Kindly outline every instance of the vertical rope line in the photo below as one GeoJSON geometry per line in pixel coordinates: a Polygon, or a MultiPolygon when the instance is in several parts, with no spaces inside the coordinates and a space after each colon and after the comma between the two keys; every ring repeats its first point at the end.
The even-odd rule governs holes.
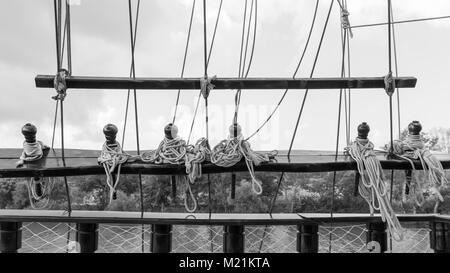
{"type": "MultiPolygon", "coordinates": [[[[133,29],[133,24],[132,7],[131,0],[128,1],[129,15],[130,36],[132,64],[131,66],[132,76],[134,80],[136,78],[135,69],[135,37],[133,29]]],[[[137,95],[136,89],[133,89],[134,100],[135,116],[136,143],[137,145],[137,154],[140,155],[140,150],[139,129],[137,95]]],[[[138,173],[139,186],[140,190],[140,199],[141,219],[144,215],[143,192],[142,177],[141,173],[138,173]]],[[[144,226],[142,223],[141,230],[141,251],[143,252],[145,251],[144,246],[144,226]]],[[[137,9],[137,13],[136,17],[138,16],[138,12],[140,5],[140,0],[138,0],[137,9]]],[[[137,25],[134,27],[137,28],[137,25]]]]}
{"type": "MultiPolygon", "coordinates": [[[[216,21],[212,38],[208,55],[208,59],[207,63],[209,67],[209,63],[214,44],[217,31],[218,25],[220,18],[223,0],[221,0],[217,15],[216,21]]],[[[187,144],[189,144],[196,118],[198,110],[201,97],[201,90],[198,95],[197,101],[195,109],[193,118],[191,124],[189,135],[187,140],[187,144]]]]}
{"type": "Polygon", "coordinates": [[[70,5],[68,1],[66,1],[66,10],[67,30],[67,60],[69,75],[71,75],[72,71],[72,57],[71,34],[71,18],[70,5]]]}
{"type": "MultiPolygon", "coordinates": [[[[388,60],[389,66],[389,73],[392,73],[392,55],[391,34],[391,24],[392,26],[391,17],[391,0],[388,0],[388,54],[389,62],[388,60]]],[[[390,94],[389,98],[389,102],[390,120],[390,145],[390,154],[393,154],[393,145],[394,141],[393,136],[393,104],[392,97],[390,94]]]]}
{"type": "MultiPolygon", "coordinates": [[[[72,71],[72,58],[71,53],[72,49],[71,44],[71,26],[70,9],[70,5],[68,1],[66,1],[66,16],[65,25],[64,29],[65,29],[64,33],[65,35],[67,31],[67,37],[66,35],[67,43],[67,48],[66,52],[67,56],[67,62],[69,75],[71,75],[72,71]]],[[[70,240],[71,223],[68,223],[67,230],[66,246],[67,245],[66,253],[68,253],[69,249],[68,248],[70,240]]],[[[68,184],[66,188],[68,196],[68,200],[70,199],[70,195],[68,188],[68,184]]],[[[52,147],[53,145],[53,139],[52,141],[52,147]]],[[[62,51],[64,52],[64,47],[62,51]]],[[[67,180],[67,178],[64,179],[67,180]]]]}
{"type": "MultiPolygon", "coordinates": [[[[335,194],[336,180],[337,172],[335,171],[333,172],[332,189],[332,194],[330,212],[331,219],[330,224],[330,229],[331,231],[329,237],[329,253],[333,252],[332,251],[332,243],[333,239],[332,237],[333,231],[332,233],[334,221],[334,204],[335,194]]],[[[335,162],[337,162],[338,158],[339,149],[340,131],[341,118],[342,106],[342,101],[343,89],[340,89],[339,98],[338,114],[337,127],[336,139],[335,154],[335,162]]],[[[343,38],[341,35],[342,41],[342,52],[341,75],[342,79],[345,75],[345,61],[346,43],[347,39],[346,38],[348,34],[348,30],[345,30],[343,38]]]]}
{"type": "Polygon", "coordinates": [[[52,151],[54,149],[54,145],[56,129],[57,119],[59,107],[59,100],[56,100],[55,106],[55,110],[53,126],[52,138],[51,147],[52,151]]]}
{"type": "MultiPolygon", "coordinates": [[[[124,124],[122,134],[122,144],[121,146],[123,150],[124,148],[124,143],[125,139],[128,116],[129,107],[130,93],[130,89],[128,89],[127,94],[126,104],[125,111],[124,124]]],[[[137,33],[139,18],[140,4],[140,0],[139,0],[137,6],[135,22],[134,33],[133,45],[135,46],[136,45],[137,33]]],[[[130,70],[129,77],[132,77],[133,67],[132,63],[130,66],[130,70]]]]}
{"type": "Polygon", "coordinates": [[[59,23],[58,16],[59,18],[58,5],[58,1],[60,0],[54,0],[54,6],[55,24],[55,28],[56,42],[56,46],[57,64],[57,72],[59,72],[61,64],[60,58],[61,60],[60,49],[60,38],[59,27],[59,23]]]}
{"type": "MultiPolygon", "coordinates": [[[[188,31],[187,40],[186,42],[184,55],[182,67],[181,76],[179,77],[183,78],[185,69],[186,62],[189,46],[190,39],[192,27],[192,25],[194,13],[196,1],[194,0],[193,1],[191,13],[188,31]]],[[[181,91],[182,90],[178,89],[173,119],[172,123],[175,124],[177,113],[179,102],[181,91]]]]}
{"type": "MultiPolygon", "coordinates": [[[[391,24],[392,30],[392,40],[393,42],[394,60],[395,74],[397,78],[399,76],[398,69],[398,59],[396,38],[395,29],[395,24],[391,24]]],[[[397,94],[396,92],[397,98],[397,104],[398,132],[399,138],[401,134],[401,117],[400,98],[400,89],[396,87],[397,94]]],[[[392,4],[390,8],[391,12],[391,20],[394,21],[394,17],[392,4]]]]}

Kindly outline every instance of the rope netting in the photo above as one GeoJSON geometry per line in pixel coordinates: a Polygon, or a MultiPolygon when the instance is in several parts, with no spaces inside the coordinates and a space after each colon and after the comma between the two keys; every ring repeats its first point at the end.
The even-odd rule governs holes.
{"type": "MultiPolygon", "coordinates": [[[[22,230],[22,247],[19,252],[30,253],[73,253],[79,251],[79,246],[75,243],[76,232],[74,224],[58,223],[33,223],[24,223],[22,230]]],[[[151,225],[115,225],[99,224],[99,234],[98,253],[131,253],[150,252],[151,246],[151,225]]],[[[246,226],[245,231],[245,253],[296,253],[297,231],[297,226],[246,226]]],[[[223,226],[186,226],[178,225],[173,227],[172,235],[172,252],[179,253],[223,253],[223,226]]],[[[366,224],[354,224],[334,223],[332,227],[323,224],[319,228],[319,252],[328,252],[330,243],[330,232],[332,237],[331,253],[367,253],[366,240],[366,224]]],[[[392,253],[432,253],[433,251],[430,247],[428,223],[403,223],[406,230],[404,240],[399,242],[392,240],[392,253]]]]}

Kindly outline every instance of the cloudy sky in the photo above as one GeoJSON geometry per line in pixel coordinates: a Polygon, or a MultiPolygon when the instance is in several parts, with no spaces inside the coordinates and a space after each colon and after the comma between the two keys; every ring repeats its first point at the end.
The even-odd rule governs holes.
{"type": "MultiPolygon", "coordinates": [[[[23,139],[20,133],[21,126],[27,122],[35,123],[39,129],[38,138],[49,144],[51,137],[55,102],[51,99],[55,90],[34,88],[34,77],[38,74],[54,74],[56,69],[53,5],[51,0],[7,0],[0,3],[0,147],[20,147],[23,139]]],[[[450,128],[450,91],[446,81],[450,76],[450,19],[426,22],[396,25],[399,71],[402,76],[414,76],[418,78],[417,88],[401,90],[401,121],[404,128],[411,120],[421,120],[425,131],[437,127],[450,128]]],[[[130,65],[130,50],[128,16],[128,0],[77,0],[72,7],[72,43],[73,75],[106,76],[128,76],[130,65]]],[[[258,25],[254,60],[249,77],[291,77],[305,43],[315,4],[314,0],[258,0],[258,25]]],[[[136,72],[138,77],[176,77],[180,76],[192,0],[142,0],[136,48],[136,72]]],[[[101,129],[108,122],[123,127],[126,96],[126,90],[69,90],[65,103],[66,146],[72,148],[99,149],[104,139],[101,129]]],[[[294,148],[301,149],[333,150],[337,123],[338,90],[312,90],[309,95],[294,148]]],[[[209,74],[221,77],[234,77],[238,75],[240,42],[244,0],[224,0],[222,14],[210,63],[209,74]]],[[[387,72],[387,27],[372,27],[353,29],[354,37],[351,41],[352,76],[384,76],[387,72]]],[[[176,95],[175,91],[138,91],[138,102],[141,148],[154,149],[163,137],[163,128],[172,118],[176,95]]],[[[383,90],[354,90],[352,100],[352,138],[357,124],[366,120],[372,127],[371,138],[377,147],[389,141],[389,119],[388,98],[383,90]]],[[[292,89],[274,118],[251,142],[254,149],[287,149],[304,91],[292,89]]],[[[243,90],[240,120],[245,136],[250,134],[267,118],[284,90],[272,90],[261,92],[243,90]]],[[[337,3],[335,3],[316,71],[315,77],[340,77],[340,15],[337,3]]],[[[210,141],[213,145],[226,137],[233,113],[234,93],[229,90],[211,92],[210,98],[210,141]]],[[[450,1],[393,0],[395,20],[450,15],[450,1]]],[[[387,21],[386,0],[347,0],[352,25],[387,21]]],[[[185,74],[186,78],[202,76],[203,48],[201,2],[197,0],[191,40],[185,74]]],[[[299,73],[300,78],[309,75],[330,1],[321,0],[316,25],[308,52],[299,73]]],[[[182,92],[177,122],[182,137],[187,138],[197,95],[195,91],[182,92]]],[[[208,0],[208,31],[210,40],[220,0],[208,0]]],[[[205,132],[203,104],[201,104],[192,138],[203,137],[205,132]]],[[[135,149],[134,116],[130,116],[126,137],[125,149],[135,149]]],[[[343,134],[341,147],[346,144],[343,134]]]]}

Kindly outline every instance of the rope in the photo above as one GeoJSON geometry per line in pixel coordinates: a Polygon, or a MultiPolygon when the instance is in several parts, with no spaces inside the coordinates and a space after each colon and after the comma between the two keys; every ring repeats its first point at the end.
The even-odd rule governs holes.
{"type": "MultiPolygon", "coordinates": [[[[186,211],[193,213],[197,208],[197,201],[195,196],[192,191],[190,184],[195,182],[197,178],[201,177],[201,163],[208,158],[209,151],[206,138],[200,139],[195,146],[188,146],[185,141],[177,136],[174,136],[172,139],[165,137],[156,150],[143,153],[139,158],[144,162],[158,164],[169,164],[178,165],[185,164],[189,180],[183,177],[186,187],[184,204],[186,211]],[[194,205],[191,209],[188,204],[188,195],[194,205]]],[[[174,124],[172,126],[176,128],[174,124]]]]}
{"type": "Polygon", "coordinates": [[[202,176],[202,171],[201,164],[205,161],[211,161],[211,153],[208,142],[206,138],[200,138],[193,147],[192,145],[188,146],[188,152],[186,153],[186,157],[185,162],[186,172],[188,175],[190,182],[193,183],[202,176]]]}
{"type": "Polygon", "coordinates": [[[117,141],[113,144],[107,144],[107,141],[103,144],[101,153],[98,159],[98,163],[103,166],[106,174],[107,179],[106,182],[110,190],[110,202],[115,199],[116,189],[119,184],[121,168],[122,164],[126,163],[130,155],[124,153],[120,144],[117,141]],[[113,172],[117,169],[116,178],[114,179],[113,172]]]}
{"type": "MultiPolygon", "coordinates": [[[[43,209],[49,206],[50,199],[50,195],[54,186],[55,182],[53,178],[47,178],[47,181],[40,181],[44,178],[42,177],[38,178],[31,178],[27,183],[27,187],[30,204],[33,209],[43,209]]],[[[45,145],[41,141],[37,141],[33,143],[31,143],[24,141],[23,146],[23,151],[18,162],[16,164],[16,168],[21,167],[27,162],[33,162],[39,160],[43,157],[43,151],[49,149],[49,147],[45,145]]]]}
{"type": "MultiPolygon", "coordinates": [[[[436,197],[436,202],[443,201],[443,198],[439,191],[440,186],[441,186],[448,182],[442,165],[438,159],[431,153],[429,149],[425,147],[422,137],[419,135],[408,134],[407,138],[403,141],[396,141],[391,149],[397,155],[401,158],[407,160],[411,165],[414,171],[415,170],[413,160],[419,160],[431,187],[430,190],[432,194],[436,197]]],[[[417,205],[421,206],[424,202],[422,186],[416,172],[415,177],[416,182],[413,186],[413,191],[418,191],[421,201],[416,200],[417,205]]]]}
{"type": "MultiPolygon", "coordinates": [[[[433,20],[450,19],[450,15],[446,16],[432,17],[423,18],[415,19],[413,19],[391,22],[391,24],[399,24],[416,22],[420,22],[433,20]]],[[[381,26],[389,24],[387,23],[374,23],[372,24],[367,24],[354,26],[351,28],[360,28],[376,26],[381,26]]]]}
{"type": "Polygon", "coordinates": [[[369,205],[371,215],[373,215],[374,210],[380,211],[381,216],[383,221],[387,223],[390,234],[394,235],[394,239],[398,241],[403,239],[405,230],[401,226],[391,205],[388,193],[388,187],[384,177],[383,170],[379,161],[376,156],[373,143],[366,139],[356,138],[354,142],[344,150],[356,161],[361,178],[361,182],[358,187],[360,195],[364,198],[369,205]]]}
{"type": "Polygon", "coordinates": [[[222,141],[213,148],[211,152],[211,162],[217,166],[226,167],[230,167],[241,161],[243,156],[252,180],[252,189],[257,196],[263,192],[261,181],[256,178],[254,169],[254,165],[260,165],[261,163],[270,162],[273,160],[277,153],[276,151],[264,154],[253,151],[250,146],[249,142],[244,139],[241,133],[241,129],[238,124],[236,130],[234,124],[230,128],[230,134],[227,140],[222,141]]]}
{"type": "MultiPolygon", "coordinates": [[[[189,46],[190,38],[191,34],[192,26],[193,21],[194,13],[196,2],[197,1],[193,0],[189,25],[187,38],[184,55],[183,60],[182,68],[181,73],[181,78],[183,78],[185,69],[186,62],[189,46]]],[[[175,107],[174,114],[173,118],[172,123],[175,123],[177,114],[178,106],[181,92],[180,88],[177,93],[177,95],[175,107]]]]}
{"type": "MultiPolygon", "coordinates": [[[[64,133],[64,109],[63,105],[64,99],[66,95],[67,86],[65,80],[68,75],[70,75],[70,70],[68,71],[62,68],[62,59],[63,53],[61,47],[61,31],[62,9],[62,4],[61,0],[54,0],[55,27],[56,39],[57,67],[57,74],[55,78],[55,88],[57,92],[57,96],[53,98],[60,102],[60,111],[61,133],[61,149],[63,166],[66,167],[65,156],[64,133]]],[[[70,35],[70,13],[69,16],[65,21],[67,25],[68,39],[68,52],[69,69],[71,69],[71,59],[70,42],[71,44],[70,35]]],[[[68,207],[67,210],[70,217],[70,215],[72,210],[71,206],[70,193],[67,177],[64,177],[68,207]]],[[[66,11],[71,10],[66,5],[66,11]]]]}
{"type": "Polygon", "coordinates": [[[353,39],[353,33],[351,27],[350,21],[349,20],[349,16],[350,14],[345,6],[345,2],[343,6],[339,0],[337,1],[340,6],[341,10],[341,23],[342,27],[344,30],[348,30],[351,39],[352,37],[353,39]]]}

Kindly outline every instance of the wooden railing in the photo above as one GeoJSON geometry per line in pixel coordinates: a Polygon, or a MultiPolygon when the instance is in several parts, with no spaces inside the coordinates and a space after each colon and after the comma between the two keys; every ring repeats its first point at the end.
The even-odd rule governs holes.
{"type": "MultiPolygon", "coordinates": [[[[385,223],[381,219],[379,215],[371,216],[364,214],[334,214],[332,218],[329,214],[247,214],[214,214],[200,213],[196,214],[176,213],[153,213],[147,212],[142,216],[140,212],[77,211],[73,211],[69,217],[66,212],[60,211],[0,210],[0,252],[5,253],[15,253],[19,251],[22,245],[22,223],[32,222],[49,223],[76,223],[76,239],[80,246],[80,253],[92,253],[97,251],[99,234],[98,230],[99,224],[142,224],[151,225],[152,229],[151,236],[151,252],[158,253],[168,253],[172,251],[172,229],[174,225],[206,225],[223,226],[223,252],[228,253],[243,253],[245,249],[245,226],[297,226],[296,251],[302,253],[317,253],[319,249],[319,238],[318,234],[319,226],[328,223],[366,223],[366,242],[374,241],[378,243],[382,252],[387,251],[388,239],[385,223]]],[[[450,216],[428,214],[424,215],[398,215],[400,222],[429,222],[430,234],[430,247],[437,253],[450,252],[450,216]]]]}

